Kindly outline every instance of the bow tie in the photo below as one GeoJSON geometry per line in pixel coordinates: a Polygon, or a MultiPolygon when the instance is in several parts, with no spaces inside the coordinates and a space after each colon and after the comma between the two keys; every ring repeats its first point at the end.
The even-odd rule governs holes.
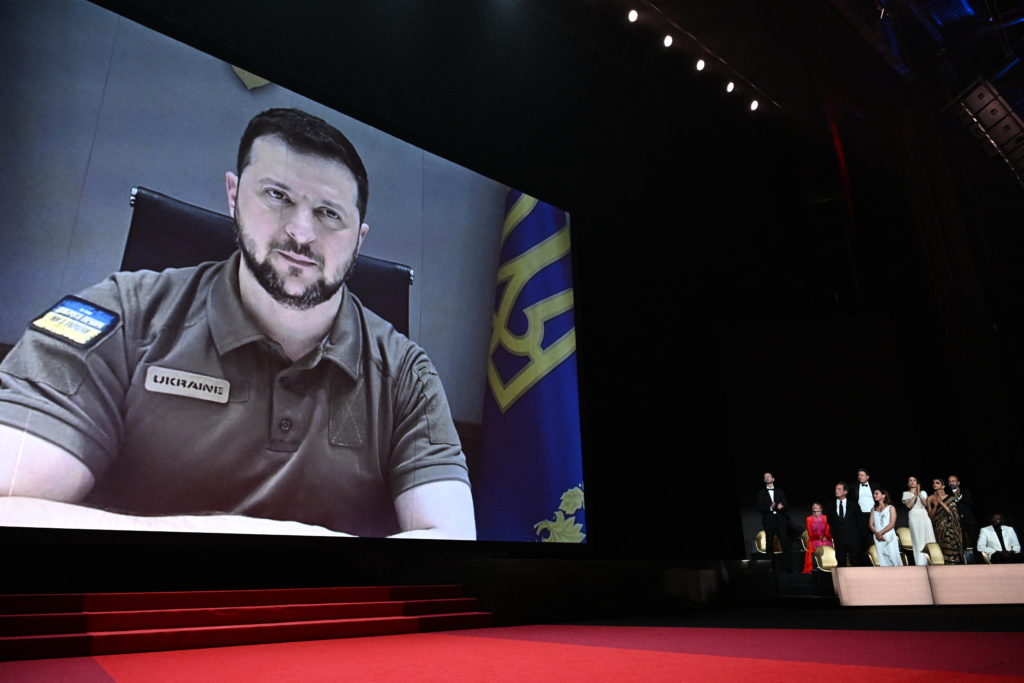
{"type": "Polygon", "coordinates": [[[859,485],[862,487],[866,487],[870,485],[867,483],[863,483],[859,485]]]}

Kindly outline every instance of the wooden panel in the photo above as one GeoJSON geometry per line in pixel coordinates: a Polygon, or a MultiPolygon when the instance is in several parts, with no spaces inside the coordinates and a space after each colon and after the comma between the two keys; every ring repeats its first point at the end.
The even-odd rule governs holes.
{"type": "Polygon", "coordinates": [[[834,583],[842,606],[884,606],[933,605],[932,592],[929,582],[928,567],[908,566],[910,567],[840,567],[833,571],[834,583]]]}

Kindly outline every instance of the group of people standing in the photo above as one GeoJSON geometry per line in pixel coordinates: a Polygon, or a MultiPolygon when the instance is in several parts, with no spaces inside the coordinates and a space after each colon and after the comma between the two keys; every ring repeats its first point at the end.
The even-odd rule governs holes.
{"type": "MultiPolygon", "coordinates": [[[[807,574],[813,569],[813,552],[823,545],[834,546],[838,566],[864,566],[869,564],[867,550],[874,543],[879,566],[903,566],[896,530],[897,514],[889,492],[872,482],[867,471],[861,468],[857,473],[857,484],[851,489],[844,481],[836,484],[834,502],[827,508],[817,501],[811,505],[811,514],[805,521],[808,538],[803,571],[807,574]]],[[[994,562],[1020,562],[1020,545],[1012,528],[1002,524],[1002,514],[993,515],[993,525],[982,529],[980,540],[971,495],[961,487],[959,477],[951,474],[947,479],[935,478],[930,482],[931,493],[927,494],[916,477],[910,476],[900,501],[907,509],[915,565],[928,565],[927,543],[939,543],[946,564],[965,564],[965,548],[971,539],[979,539],[979,550],[988,552],[994,562]]],[[[761,514],[767,549],[772,549],[776,536],[784,550],[788,547],[789,520],[786,511],[788,503],[784,492],[777,486],[772,472],[765,472],[764,486],[758,494],[757,506],[761,514]]],[[[788,553],[782,552],[781,558],[787,570],[793,571],[788,553]]]]}

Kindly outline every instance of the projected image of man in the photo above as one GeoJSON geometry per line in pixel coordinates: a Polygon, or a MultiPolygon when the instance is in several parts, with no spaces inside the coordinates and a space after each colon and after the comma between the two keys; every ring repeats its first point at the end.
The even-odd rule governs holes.
{"type": "Polygon", "coordinates": [[[254,117],[241,137],[236,171],[225,174],[228,209],[236,222],[239,250],[226,261],[161,272],[120,273],[76,295],[65,297],[36,320],[0,367],[0,519],[6,525],[263,533],[336,534],[474,539],[475,525],[465,460],[437,372],[423,350],[369,310],[344,286],[367,235],[368,176],[359,155],[342,133],[321,120],[298,110],[274,109],[254,117]]]}

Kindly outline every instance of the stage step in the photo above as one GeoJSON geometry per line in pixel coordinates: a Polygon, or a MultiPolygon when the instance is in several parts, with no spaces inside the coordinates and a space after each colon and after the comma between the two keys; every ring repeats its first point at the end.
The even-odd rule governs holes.
{"type": "Polygon", "coordinates": [[[211,591],[168,593],[139,593],[0,596],[0,604],[8,613],[0,615],[0,660],[26,659],[182,649],[303,640],[398,634],[491,626],[492,614],[478,611],[475,599],[461,597],[460,586],[403,586],[329,589],[293,589],[258,591],[211,591]],[[88,611],[67,611],[70,604],[89,605],[88,611]],[[331,602],[287,602],[299,598],[305,601],[318,597],[331,602]],[[393,599],[375,600],[370,598],[387,595],[393,599]],[[25,612],[34,603],[37,612],[25,612]]]}
{"type": "Polygon", "coordinates": [[[228,607],[285,604],[374,602],[394,600],[415,600],[457,598],[462,597],[462,587],[458,585],[418,585],[414,586],[385,586],[241,590],[146,592],[0,595],[0,614],[88,612],[123,610],[179,609],[193,607],[228,607]]]}

